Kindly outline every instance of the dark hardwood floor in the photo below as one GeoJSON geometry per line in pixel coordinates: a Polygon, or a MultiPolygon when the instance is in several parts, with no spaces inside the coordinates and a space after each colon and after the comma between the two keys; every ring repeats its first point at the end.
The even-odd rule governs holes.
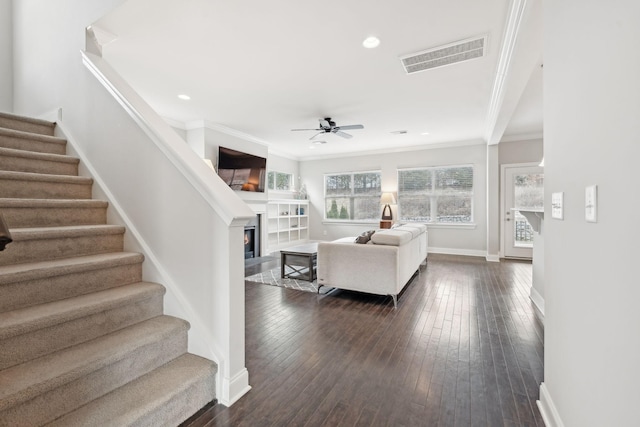
{"type": "MultiPolygon", "coordinates": [[[[401,296],[396,311],[390,298],[337,290],[325,296],[246,282],[246,360],[252,390],[231,407],[216,405],[202,411],[189,422],[194,426],[544,426],[536,405],[539,385],[543,379],[543,328],[536,316],[528,296],[531,283],[531,263],[517,261],[487,262],[481,258],[429,254],[429,266],[421,266],[421,274],[414,277],[401,296]]],[[[269,269],[279,265],[277,260],[247,270],[252,275],[258,268],[269,269]]]]}

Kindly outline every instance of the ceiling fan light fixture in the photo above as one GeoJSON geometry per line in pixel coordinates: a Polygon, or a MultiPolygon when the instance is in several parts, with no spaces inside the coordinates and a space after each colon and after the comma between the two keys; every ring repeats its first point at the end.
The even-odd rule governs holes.
{"type": "Polygon", "coordinates": [[[178,98],[182,100],[190,100],[191,98],[191,97],[185,94],[181,94],[177,95],[178,98]]]}
{"type": "Polygon", "coordinates": [[[327,141],[321,140],[313,140],[309,147],[309,149],[315,149],[327,143],[327,141]]]}
{"type": "Polygon", "coordinates": [[[363,46],[368,49],[372,49],[378,47],[380,43],[380,41],[377,37],[373,36],[368,36],[362,43],[363,46]]]}

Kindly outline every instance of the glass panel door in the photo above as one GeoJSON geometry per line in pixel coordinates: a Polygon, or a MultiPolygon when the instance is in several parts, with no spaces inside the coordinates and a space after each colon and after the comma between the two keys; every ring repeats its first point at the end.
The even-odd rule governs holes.
{"type": "Polygon", "coordinates": [[[533,236],[533,231],[526,219],[517,209],[523,209],[532,210],[543,209],[544,193],[544,175],[541,167],[514,167],[505,169],[505,204],[503,217],[505,222],[504,245],[504,257],[532,258],[533,236]]]}

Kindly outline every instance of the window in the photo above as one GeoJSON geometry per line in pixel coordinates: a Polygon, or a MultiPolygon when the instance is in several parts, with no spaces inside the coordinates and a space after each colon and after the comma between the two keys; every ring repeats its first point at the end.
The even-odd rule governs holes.
{"type": "Polygon", "coordinates": [[[332,220],[357,221],[367,221],[380,219],[381,174],[378,170],[373,172],[360,172],[325,175],[325,219],[332,220]]]}
{"type": "Polygon", "coordinates": [[[293,187],[293,176],[292,174],[273,171],[269,171],[267,179],[268,179],[268,189],[278,191],[291,191],[293,187]]]}
{"type": "Polygon", "coordinates": [[[437,223],[470,223],[473,219],[473,166],[458,166],[454,167],[439,167],[398,170],[398,204],[400,220],[417,221],[437,223]]]}

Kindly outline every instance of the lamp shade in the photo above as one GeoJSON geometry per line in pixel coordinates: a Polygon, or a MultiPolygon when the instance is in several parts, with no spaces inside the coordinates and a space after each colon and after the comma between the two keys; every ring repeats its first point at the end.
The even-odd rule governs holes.
{"type": "Polygon", "coordinates": [[[396,202],[394,194],[390,192],[384,192],[381,196],[381,203],[384,207],[382,213],[382,220],[392,220],[392,212],[390,206],[392,204],[396,204],[396,202]]]}
{"type": "Polygon", "coordinates": [[[396,204],[396,200],[394,194],[390,192],[383,192],[381,196],[381,202],[379,202],[383,205],[392,204],[396,204]]]}

